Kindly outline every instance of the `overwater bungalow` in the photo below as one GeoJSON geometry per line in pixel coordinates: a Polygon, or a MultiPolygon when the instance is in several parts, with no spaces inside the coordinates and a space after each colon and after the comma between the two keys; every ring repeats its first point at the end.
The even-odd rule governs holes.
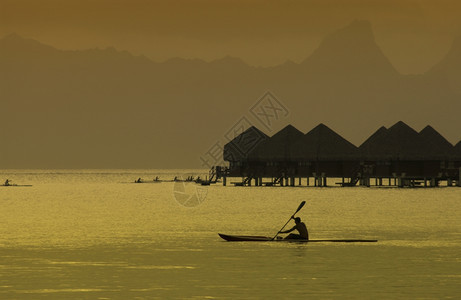
{"type": "Polygon", "coordinates": [[[448,157],[448,153],[445,153],[445,144],[441,142],[439,135],[434,129],[427,127],[422,132],[422,134],[417,132],[406,124],[400,121],[388,129],[382,127],[360,146],[362,156],[363,172],[362,176],[365,181],[375,177],[382,185],[382,178],[395,179],[400,186],[405,185],[419,184],[422,179],[426,185],[425,180],[432,180],[432,185],[437,185],[438,180],[442,179],[442,175],[441,162],[445,161],[448,157]]]}
{"type": "Polygon", "coordinates": [[[320,124],[308,132],[294,144],[292,156],[298,164],[298,174],[303,177],[315,177],[315,184],[321,186],[326,184],[326,178],[330,177],[349,178],[355,178],[358,170],[360,158],[358,148],[325,125],[320,124]]]}
{"type": "Polygon", "coordinates": [[[387,185],[408,186],[438,186],[440,181],[446,181],[449,186],[456,182],[460,185],[461,151],[461,141],[455,147],[431,126],[426,126],[420,133],[401,121],[388,128],[381,127],[358,147],[348,141],[324,124],[320,124],[305,134],[289,124],[270,138],[253,126],[224,146],[224,159],[230,163],[228,177],[242,177],[238,185],[261,185],[285,185],[294,186],[297,178],[299,186],[303,181],[307,186],[313,177],[315,186],[327,186],[327,178],[341,178],[341,186],[353,186],[357,184],[370,186],[372,178],[376,185],[383,185],[386,180],[387,185]]]}
{"type": "Polygon", "coordinates": [[[232,164],[238,163],[242,161],[246,161],[249,153],[255,149],[260,143],[270,138],[264,133],[254,126],[252,126],[240,134],[224,146],[224,154],[223,152],[224,159],[232,164]]]}
{"type": "Polygon", "coordinates": [[[268,177],[272,179],[271,183],[279,183],[283,185],[287,178],[293,178],[296,174],[296,168],[297,162],[292,156],[293,148],[297,140],[298,140],[305,135],[290,124],[271,137],[258,144],[253,151],[249,153],[248,157],[246,175],[249,177],[250,185],[252,177],[256,181],[256,185],[262,185],[262,177],[268,177]]]}

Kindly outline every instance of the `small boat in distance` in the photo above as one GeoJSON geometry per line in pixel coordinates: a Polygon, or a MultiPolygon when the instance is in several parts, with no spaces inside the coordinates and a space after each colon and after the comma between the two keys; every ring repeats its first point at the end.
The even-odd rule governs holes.
{"type": "Polygon", "coordinates": [[[11,180],[7,179],[6,179],[5,183],[1,185],[0,186],[9,187],[30,187],[33,185],[20,185],[11,183],[11,180]]]}
{"type": "Polygon", "coordinates": [[[181,176],[176,176],[172,179],[162,179],[161,180],[159,176],[156,176],[152,181],[150,180],[144,180],[144,179],[140,177],[134,181],[124,182],[122,183],[165,183],[172,182],[176,183],[183,182],[194,182],[198,184],[206,185],[210,185],[210,183],[215,183],[215,182],[205,179],[205,180],[200,178],[200,175],[196,178],[193,177],[195,176],[189,176],[185,179],[181,176]]]}
{"type": "Polygon", "coordinates": [[[246,241],[257,242],[268,242],[272,241],[277,242],[283,241],[288,242],[332,242],[348,243],[369,242],[377,242],[377,240],[361,239],[311,239],[307,240],[297,239],[284,239],[279,237],[275,239],[270,237],[262,236],[247,236],[227,235],[219,233],[217,234],[223,239],[230,242],[242,242],[246,241]]]}
{"type": "Polygon", "coordinates": [[[134,181],[134,183],[159,183],[164,182],[164,180],[160,180],[158,176],[151,181],[145,181],[144,179],[140,178],[139,178],[134,181]]]}

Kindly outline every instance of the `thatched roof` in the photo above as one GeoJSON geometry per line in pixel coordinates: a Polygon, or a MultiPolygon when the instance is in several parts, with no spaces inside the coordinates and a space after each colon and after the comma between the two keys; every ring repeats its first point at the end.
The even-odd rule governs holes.
{"type": "Polygon", "coordinates": [[[314,128],[297,141],[292,150],[292,157],[299,161],[330,161],[343,160],[358,159],[359,155],[357,147],[323,124],[320,124],[314,128]]]}
{"type": "Polygon", "coordinates": [[[363,158],[368,159],[377,158],[377,155],[374,155],[373,150],[376,146],[382,140],[387,133],[388,129],[386,127],[382,126],[366,140],[359,146],[359,150],[363,158]]]}
{"type": "Polygon", "coordinates": [[[446,158],[451,157],[454,153],[454,149],[453,145],[449,142],[438,132],[434,128],[429,125],[427,125],[424,129],[419,132],[420,136],[424,139],[426,143],[430,144],[433,148],[433,151],[437,151],[439,158],[446,158]]]}
{"type": "Polygon", "coordinates": [[[258,145],[249,155],[249,159],[253,161],[292,161],[291,152],[294,143],[300,138],[305,135],[300,131],[291,125],[288,125],[268,139],[258,145]]]}
{"type": "Polygon", "coordinates": [[[246,130],[224,146],[224,160],[234,162],[246,160],[266,162],[296,161],[342,161],[363,159],[368,160],[441,160],[449,158],[461,161],[461,140],[455,147],[433,128],[428,125],[418,133],[401,120],[389,128],[381,127],[374,133],[358,148],[325,125],[320,124],[305,134],[289,124],[270,138],[254,126],[246,130]]]}
{"type": "Polygon", "coordinates": [[[436,148],[425,140],[420,134],[403,122],[399,121],[387,130],[382,127],[376,132],[360,146],[361,153],[365,159],[374,160],[421,160],[433,158],[434,156],[438,155],[436,148]]]}
{"type": "Polygon", "coordinates": [[[240,134],[224,146],[224,151],[223,156],[225,161],[234,162],[245,160],[248,158],[249,153],[255,149],[258,145],[264,141],[269,138],[268,136],[254,126],[252,126],[240,134]]]}
{"type": "Polygon", "coordinates": [[[388,129],[386,127],[382,126],[375,132],[366,140],[359,146],[359,148],[363,149],[371,146],[378,140],[382,138],[383,136],[387,134],[388,129]]]}

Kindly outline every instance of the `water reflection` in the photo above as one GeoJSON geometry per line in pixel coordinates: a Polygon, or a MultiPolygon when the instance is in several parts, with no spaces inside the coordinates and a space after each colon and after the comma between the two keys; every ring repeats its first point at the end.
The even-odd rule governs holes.
{"type": "MultiPolygon", "coordinates": [[[[166,183],[148,185],[124,184],[136,171],[77,172],[69,173],[23,173],[34,186],[27,190],[2,190],[2,208],[0,212],[0,299],[35,298],[60,299],[102,298],[118,299],[149,298],[294,298],[361,298],[365,294],[371,298],[456,298],[461,281],[461,201],[461,189],[400,190],[380,189],[317,189],[209,187],[206,201],[194,208],[181,207],[174,198],[172,184],[166,183]],[[378,239],[378,244],[331,244],[226,242],[217,237],[217,232],[240,235],[274,235],[303,199],[307,204],[299,214],[308,227],[311,239],[343,239],[347,238],[378,239]]],[[[148,177],[153,171],[139,171],[139,176],[148,177]]]]}

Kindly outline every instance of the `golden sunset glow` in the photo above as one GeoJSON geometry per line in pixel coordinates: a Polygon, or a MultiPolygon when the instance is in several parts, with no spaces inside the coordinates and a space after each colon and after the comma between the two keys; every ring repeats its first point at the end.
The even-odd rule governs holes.
{"type": "Polygon", "coordinates": [[[300,62],[313,52],[325,36],[357,19],[369,20],[373,26],[377,42],[396,68],[403,73],[421,73],[426,71],[442,58],[449,48],[454,37],[461,35],[461,3],[453,0],[433,1],[429,0],[411,1],[407,0],[377,1],[343,1],[339,0],[315,1],[210,0],[192,1],[187,0],[165,1],[154,0],[114,1],[108,0],[28,1],[2,0],[0,14],[0,36],[16,33],[62,49],[80,49],[113,47],[136,54],[142,54],[156,61],[163,61],[172,57],[199,58],[209,61],[229,55],[241,58],[250,65],[267,66],[280,64],[288,60],[300,62]]]}
{"type": "Polygon", "coordinates": [[[461,278],[461,0],[0,0],[0,299],[459,299],[461,278]]]}

